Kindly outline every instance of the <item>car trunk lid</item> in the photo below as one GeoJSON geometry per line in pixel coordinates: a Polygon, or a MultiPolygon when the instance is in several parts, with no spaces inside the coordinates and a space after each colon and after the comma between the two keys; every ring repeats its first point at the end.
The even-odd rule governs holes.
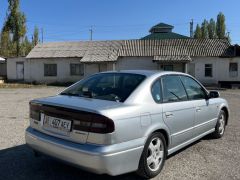
{"type": "Polygon", "coordinates": [[[71,96],[60,95],[56,96],[34,100],[30,102],[30,108],[31,126],[36,129],[42,132],[53,136],[72,141],[80,143],[86,143],[88,136],[89,132],[92,132],[101,134],[108,133],[114,130],[114,125],[113,121],[104,116],[99,114],[99,111],[106,108],[116,106],[123,103],[121,103],[110,101],[71,96]],[[39,118],[35,116],[34,113],[39,114],[39,118]],[[71,126],[69,130],[69,125],[71,126]],[[66,129],[64,125],[66,125],[66,129]]]}

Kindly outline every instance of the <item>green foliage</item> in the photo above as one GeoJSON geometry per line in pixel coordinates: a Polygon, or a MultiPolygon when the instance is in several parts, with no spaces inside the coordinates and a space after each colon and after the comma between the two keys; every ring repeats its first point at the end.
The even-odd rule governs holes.
{"type": "Polygon", "coordinates": [[[34,30],[34,34],[32,39],[32,43],[34,47],[35,46],[38,44],[39,40],[39,30],[37,26],[35,26],[34,30]]]}
{"type": "Polygon", "coordinates": [[[226,31],[225,18],[224,14],[220,12],[217,17],[216,32],[216,33],[219,39],[220,38],[226,38],[226,31]]]}
{"type": "Polygon", "coordinates": [[[3,27],[1,33],[0,51],[0,55],[5,57],[26,56],[30,51],[33,47],[33,42],[29,41],[26,35],[27,30],[26,23],[26,17],[24,13],[20,11],[20,0],[8,0],[8,8],[5,23],[4,21],[3,27]]]}
{"type": "Polygon", "coordinates": [[[212,39],[217,38],[216,31],[216,24],[214,19],[212,18],[211,18],[208,25],[208,30],[209,38],[212,39]]]}
{"type": "Polygon", "coordinates": [[[202,36],[203,39],[208,39],[209,38],[208,27],[208,21],[205,19],[202,24],[201,28],[202,36]]]}
{"type": "Polygon", "coordinates": [[[31,50],[33,48],[32,44],[33,43],[29,41],[27,37],[27,35],[21,45],[21,54],[22,56],[26,56],[31,50]]]}
{"type": "Polygon", "coordinates": [[[230,39],[229,35],[228,38],[226,35],[226,31],[225,18],[224,14],[220,12],[217,17],[217,23],[212,17],[209,22],[205,19],[204,20],[201,25],[201,28],[198,24],[196,27],[195,31],[194,38],[208,38],[212,39],[217,38],[227,38],[230,40],[230,39]]]}
{"type": "Polygon", "coordinates": [[[198,25],[200,24],[197,24],[196,29],[194,33],[194,38],[198,39],[202,38],[202,31],[200,26],[198,25]]]}
{"type": "Polygon", "coordinates": [[[1,32],[8,31],[13,34],[12,42],[16,44],[16,50],[17,54],[15,55],[19,56],[20,54],[20,40],[25,36],[26,32],[26,18],[24,14],[24,13],[21,12],[19,6],[19,0],[8,0],[9,5],[7,15],[6,21],[3,27],[3,31],[1,32]]]}
{"type": "Polygon", "coordinates": [[[9,31],[5,31],[1,33],[1,40],[0,47],[1,45],[0,51],[1,55],[4,55],[2,56],[7,57],[11,54],[10,49],[12,44],[11,43],[10,39],[10,35],[9,31]]]}

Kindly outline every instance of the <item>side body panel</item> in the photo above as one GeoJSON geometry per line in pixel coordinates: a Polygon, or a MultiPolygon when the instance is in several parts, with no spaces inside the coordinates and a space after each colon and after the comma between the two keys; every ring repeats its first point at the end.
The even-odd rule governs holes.
{"type": "Polygon", "coordinates": [[[218,115],[217,104],[213,103],[214,100],[211,99],[207,100],[203,99],[201,100],[195,100],[195,113],[194,132],[194,136],[197,136],[201,134],[206,132],[215,127],[218,115]]]}
{"type": "Polygon", "coordinates": [[[192,138],[193,138],[194,114],[194,107],[193,102],[187,101],[182,101],[184,102],[179,102],[162,104],[163,108],[163,117],[164,121],[170,130],[172,143],[171,144],[169,148],[171,148],[180,144],[192,138]]]}

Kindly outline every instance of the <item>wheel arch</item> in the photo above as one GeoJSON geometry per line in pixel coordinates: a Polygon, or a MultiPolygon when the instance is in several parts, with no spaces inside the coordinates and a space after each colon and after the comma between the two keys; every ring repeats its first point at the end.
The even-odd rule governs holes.
{"type": "Polygon", "coordinates": [[[226,116],[226,125],[228,125],[229,113],[229,111],[227,107],[226,106],[222,106],[221,109],[222,110],[225,112],[226,116]]]}
{"type": "Polygon", "coordinates": [[[150,129],[147,129],[149,130],[145,133],[145,137],[147,137],[146,140],[147,142],[148,137],[152,135],[153,133],[158,132],[162,133],[165,138],[167,146],[167,148],[170,146],[171,142],[170,132],[168,128],[163,125],[158,125],[156,126],[155,126],[150,129]]]}
{"type": "Polygon", "coordinates": [[[162,133],[165,138],[167,147],[169,147],[170,139],[170,138],[167,131],[163,129],[158,129],[153,132],[152,133],[152,134],[158,132],[162,133]]]}

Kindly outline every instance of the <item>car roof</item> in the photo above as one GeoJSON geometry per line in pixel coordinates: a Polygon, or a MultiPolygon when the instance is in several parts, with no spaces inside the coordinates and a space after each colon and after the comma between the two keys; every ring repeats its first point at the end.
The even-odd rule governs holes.
{"type": "Polygon", "coordinates": [[[152,70],[122,70],[118,71],[112,71],[100,72],[103,73],[126,73],[135,74],[146,75],[144,76],[149,77],[154,75],[158,75],[173,74],[185,74],[185,73],[170,71],[153,70],[152,70]]]}

